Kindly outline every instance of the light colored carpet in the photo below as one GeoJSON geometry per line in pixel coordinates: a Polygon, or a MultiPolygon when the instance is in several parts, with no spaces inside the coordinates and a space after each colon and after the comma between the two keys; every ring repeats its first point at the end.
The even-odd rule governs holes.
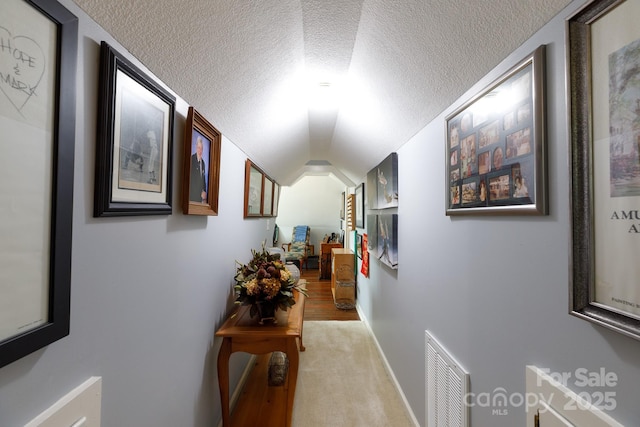
{"type": "Polygon", "coordinates": [[[294,427],[415,427],[410,418],[400,396],[384,366],[375,344],[365,324],[361,321],[304,321],[303,342],[307,350],[300,353],[300,361],[292,423],[294,427]]]}

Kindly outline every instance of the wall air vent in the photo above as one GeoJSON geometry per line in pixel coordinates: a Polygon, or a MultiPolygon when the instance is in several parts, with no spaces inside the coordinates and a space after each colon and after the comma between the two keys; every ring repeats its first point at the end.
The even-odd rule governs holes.
{"type": "Polygon", "coordinates": [[[453,358],[435,339],[429,332],[425,331],[426,413],[427,427],[469,427],[469,412],[465,400],[469,387],[469,376],[453,358]]]}

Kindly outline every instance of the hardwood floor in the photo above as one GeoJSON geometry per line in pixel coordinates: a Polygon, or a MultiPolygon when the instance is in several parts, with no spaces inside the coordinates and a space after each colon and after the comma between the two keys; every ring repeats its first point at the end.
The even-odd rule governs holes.
{"type": "Polygon", "coordinates": [[[303,270],[301,273],[301,278],[307,281],[308,298],[306,299],[305,306],[304,320],[360,320],[359,316],[355,308],[350,310],[343,310],[336,308],[333,299],[330,280],[320,280],[318,270],[303,270]]]}
{"type": "MultiPolygon", "coordinates": [[[[232,427],[281,427],[285,425],[284,421],[286,416],[286,394],[283,386],[269,387],[267,382],[268,364],[271,353],[257,356],[255,364],[231,415],[232,427]]],[[[307,281],[306,287],[309,295],[305,303],[304,320],[360,320],[356,309],[348,310],[340,310],[335,307],[332,296],[330,280],[319,280],[318,270],[305,270],[301,271],[301,278],[307,281]]]]}

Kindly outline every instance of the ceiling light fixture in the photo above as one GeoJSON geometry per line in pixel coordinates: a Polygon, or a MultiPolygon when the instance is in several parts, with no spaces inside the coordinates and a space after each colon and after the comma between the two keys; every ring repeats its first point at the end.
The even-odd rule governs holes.
{"type": "Polygon", "coordinates": [[[327,80],[317,80],[310,84],[309,95],[309,109],[319,111],[334,111],[338,108],[339,100],[337,86],[334,82],[327,80]]]}

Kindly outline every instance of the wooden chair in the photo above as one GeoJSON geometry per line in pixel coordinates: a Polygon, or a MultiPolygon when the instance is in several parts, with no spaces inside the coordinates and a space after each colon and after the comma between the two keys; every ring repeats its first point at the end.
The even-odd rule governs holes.
{"type": "Polygon", "coordinates": [[[284,262],[295,262],[301,270],[306,263],[308,255],[313,255],[313,250],[309,243],[310,237],[310,227],[306,226],[299,226],[294,227],[291,242],[282,244],[282,248],[286,251],[284,255],[284,262]]]}

